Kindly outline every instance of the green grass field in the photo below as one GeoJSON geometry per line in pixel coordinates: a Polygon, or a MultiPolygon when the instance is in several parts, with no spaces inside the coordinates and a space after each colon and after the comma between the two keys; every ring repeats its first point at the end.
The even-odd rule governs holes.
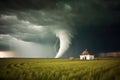
{"type": "Polygon", "coordinates": [[[84,60],[82,61],[78,59],[72,59],[74,60],[66,59],[0,59],[0,80],[120,80],[120,58],[109,58],[107,59],[100,59],[84,61],[84,60]]]}

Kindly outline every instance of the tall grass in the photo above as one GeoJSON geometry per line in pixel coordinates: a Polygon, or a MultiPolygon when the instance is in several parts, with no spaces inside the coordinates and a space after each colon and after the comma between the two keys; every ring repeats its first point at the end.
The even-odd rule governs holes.
{"type": "Polygon", "coordinates": [[[78,59],[71,60],[67,59],[0,59],[0,80],[120,80],[120,59],[102,59],[86,61],[82,61],[78,59]]]}

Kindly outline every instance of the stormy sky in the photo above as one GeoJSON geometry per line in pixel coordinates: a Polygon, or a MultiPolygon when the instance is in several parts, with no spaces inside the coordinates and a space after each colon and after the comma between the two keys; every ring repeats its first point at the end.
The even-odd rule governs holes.
{"type": "Polygon", "coordinates": [[[72,56],[75,57],[79,57],[79,55],[83,50],[87,48],[96,55],[103,52],[109,52],[120,51],[120,36],[119,38],[120,30],[120,0],[0,0],[0,50],[3,51],[14,51],[16,52],[15,56],[18,57],[40,57],[40,58],[44,57],[44,58],[48,57],[52,58],[56,56],[59,57],[68,57],[72,56]]]}

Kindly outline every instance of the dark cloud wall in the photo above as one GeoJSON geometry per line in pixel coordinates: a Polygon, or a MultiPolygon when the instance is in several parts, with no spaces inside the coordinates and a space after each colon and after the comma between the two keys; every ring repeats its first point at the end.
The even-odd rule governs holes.
{"type": "Polygon", "coordinates": [[[50,8],[54,8],[55,6],[54,5],[56,4],[57,0],[52,0],[54,1],[48,0],[23,0],[25,1],[17,0],[1,0],[1,7],[4,9],[8,9],[6,10],[11,9],[19,10],[17,9],[22,10],[29,9],[33,9],[38,10],[36,9],[50,8]],[[48,4],[49,4],[49,5],[48,6],[48,4]]]}
{"type": "MultiPolygon", "coordinates": [[[[52,57],[55,55],[56,51],[54,47],[59,47],[59,40],[56,45],[57,38],[54,33],[55,30],[64,30],[69,31],[69,33],[73,36],[72,39],[72,43],[69,49],[64,56],[78,56],[80,52],[86,48],[88,48],[97,54],[97,53],[111,51],[119,51],[120,40],[119,36],[120,30],[119,17],[120,19],[120,1],[118,0],[22,0],[1,0],[0,3],[0,47],[2,50],[5,49],[12,49],[17,46],[14,45],[10,47],[9,43],[12,41],[15,45],[18,41],[18,43],[23,44],[28,46],[32,44],[33,45],[34,43],[34,47],[34,48],[38,47],[38,45],[36,46],[35,44],[39,44],[40,50],[38,50],[37,48],[35,56],[36,55],[47,57],[52,57]],[[37,51],[43,53],[44,53],[43,48],[47,50],[45,55],[41,54],[37,54],[37,51]],[[53,48],[51,48],[47,46],[52,46],[53,48]],[[16,43],[13,42],[16,41],[16,43]],[[15,38],[17,39],[12,39],[15,38]]],[[[24,51],[20,53],[19,52],[19,56],[24,53],[24,51]]],[[[23,45],[18,45],[18,50],[21,46],[23,45]]],[[[31,56],[35,55],[31,53],[31,56]]],[[[30,56],[27,53],[26,56],[30,56]]]]}

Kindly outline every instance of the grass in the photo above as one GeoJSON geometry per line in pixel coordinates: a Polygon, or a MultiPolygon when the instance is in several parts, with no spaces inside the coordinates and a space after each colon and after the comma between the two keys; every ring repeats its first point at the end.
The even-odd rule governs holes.
{"type": "Polygon", "coordinates": [[[87,61],[76,59],[71,60],[69,59],[0,59],[0,80],[120,80],[120,59],[118,58],[107,58],[105,59],[87,60],[87,61]]]}

